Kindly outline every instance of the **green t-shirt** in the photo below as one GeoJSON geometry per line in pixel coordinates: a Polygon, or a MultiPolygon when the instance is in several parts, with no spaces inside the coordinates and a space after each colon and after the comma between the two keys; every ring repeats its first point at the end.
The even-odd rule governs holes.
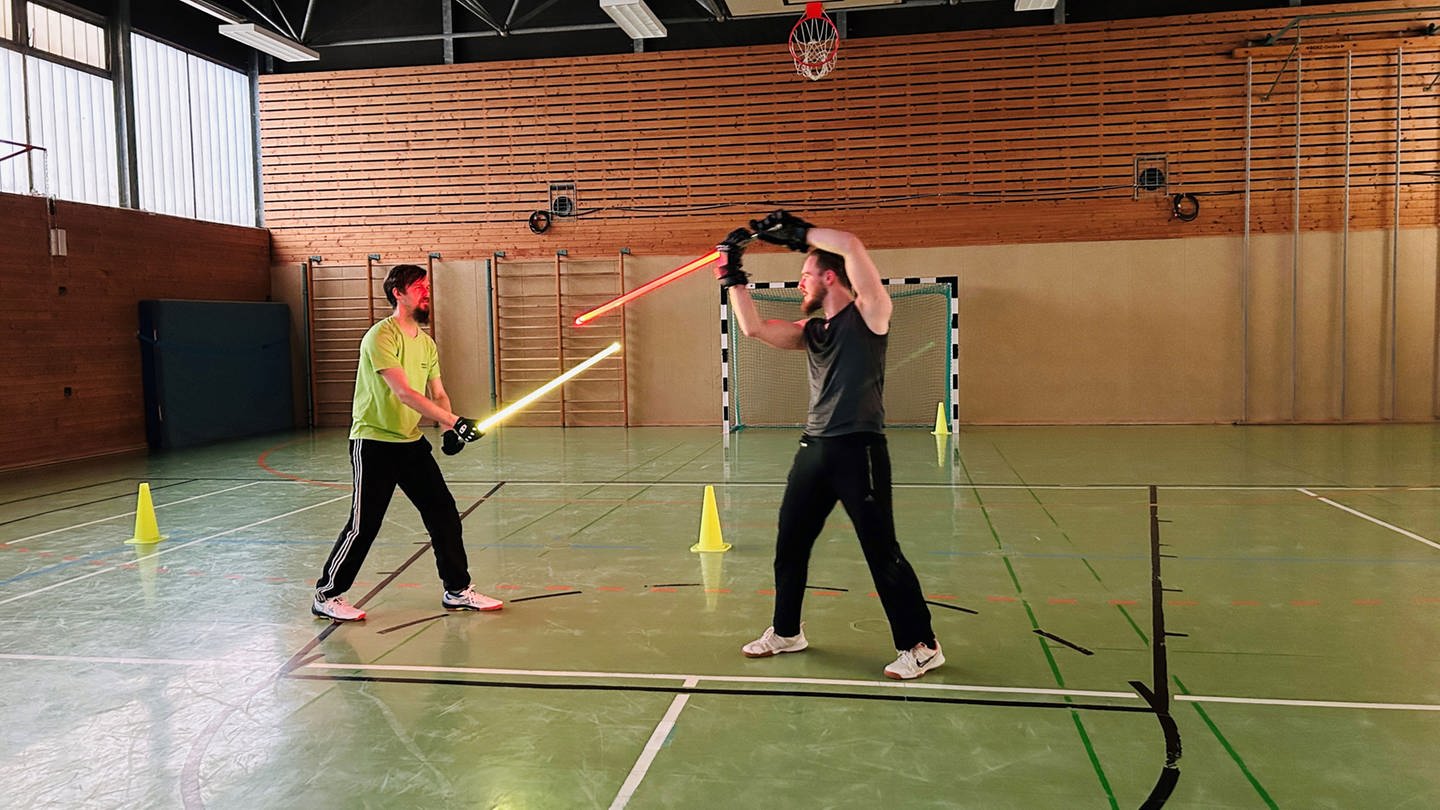
{"type": "Polygon", "coordinates": [[[420,439],[419,423],[422,416],[419,412],[401,403],[379,372],[384,369],[401,367],[410,386],[425,395],[429,381],[441,377],[436,344],[423,329],[413,338],[404,333],[392,317],[388,317],[372,326],[362,340],[352,411],[351,439],[370,439],[392,442],[410,442],[420,439]]]}

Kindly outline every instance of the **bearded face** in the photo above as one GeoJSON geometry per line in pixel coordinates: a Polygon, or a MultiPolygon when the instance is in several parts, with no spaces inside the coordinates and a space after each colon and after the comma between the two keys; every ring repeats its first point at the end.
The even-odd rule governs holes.
{"type": "Polygon", "coordinates": [[[413,316],[416,322],[423,325],[429,323],[430,317],[430,304],[428,299],[414,309],[413,316]]]}
{"type": "Polygon", "coordinates": [[[807,285],[801,304],[802,313],[808,317],[821,310],[829,289],[822,284],[807,285]]]}

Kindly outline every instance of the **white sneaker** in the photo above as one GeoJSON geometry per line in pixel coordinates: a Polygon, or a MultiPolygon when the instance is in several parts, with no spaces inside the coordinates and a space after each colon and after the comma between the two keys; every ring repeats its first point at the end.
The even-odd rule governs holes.
{"type": "Polygon", "coordinates": [[[767,628],[760,638],[743,646],[742,651],[745,656],[753,658],[772,656],[781,653],[799,652],[807,648],[808,642],[803,635],[803,624],[799,635],[791,637],[780,636],[776,634],[773,626],[767,628]]]}
{"type": "Polygon", "coordinates": [[[909,650],[901,651],[896,661],[886,667],[883,674],[892,679],[915,679],[942,665],[946,661],[937,641],[935,648],[931,649],[922,643],[909,650]]]}
{"type": "Polygon", "coordinates": [[[317,594],[312,601],[311,612],[318,617],[328,618],[338,622],[344,622],[364,620],[366,616],[366,612],[349,604],[341,594],[324,600],[317,594]]]}
{"type": "Polygon", "coordinates": [[[457,592],[445,591],[442,600],[442,606],[448,610],[465,610],[488,611],[500,610],[503,606],[503,602],[485,595],[474,590],[473,586],[467,586],[464,590],[457,592]]]}

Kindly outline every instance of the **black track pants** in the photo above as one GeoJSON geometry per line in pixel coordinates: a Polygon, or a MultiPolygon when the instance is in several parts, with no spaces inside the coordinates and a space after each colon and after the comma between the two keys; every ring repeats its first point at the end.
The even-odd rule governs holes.
{"type": "Polygon", "coordinates": [[[414,442],[400,443],[354,438],[349,442],[354,489],[349,520],[339,536],[316,583],[317,596],[328,598],[345,593],[352,585],[378,533],[397,485],[418,510],[431,539],[438,573],[445,588],[452,591],[462,590],[471,583],[456,503],[445,482],[427,439],[423,437],[414,442]]]}
{"type": "Polygon", "coordinates": [[[788,479],[781,507],[774,565],[776,588],[774,623],[776,633],[785,637],[798,634],[811,550],[837,500],[842,503],[856,529],[862,550],[888,619],[896,650],[906,650],[934,638],[930,615],[916,574],[902,553],[895,536],[888,446],[883,434],[859,433],[829,438],[802,437],[788,479]]]}

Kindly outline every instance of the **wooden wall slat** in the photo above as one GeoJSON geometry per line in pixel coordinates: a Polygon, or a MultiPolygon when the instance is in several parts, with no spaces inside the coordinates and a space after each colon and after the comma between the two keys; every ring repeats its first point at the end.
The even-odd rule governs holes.
{"type": "MultiPolygon", "coordinates": [[[[686,252],[679,244],[706,245],[741,220],[780,204],[812,212],[829,224],[858,223],[873,247],[913,247],[1104,238],[1171,238],[1177,233],[1167,211],[1128,193],[1136,154],[1166,154],[1172,190],[1212,196],[1242,190],[1246,97],[1252,105],[1251,183],[1261,194],[1293,185],[1295,69],[1277,52],[1257,52],[1248,89],[1244,61],[1232,55],[1297,16],[1293,8],[1210,15],[846,41],[836,73],[821,82],[796,83],[781,46],[265,77],[261,93],[266,212],[280,262],[320,253],[345,261],[361,249],[391,253],[437,250],[448,256],[542,258],[563,245],[574,256],[686,252]],[[548,207],[547,183],[556,179],[577,182],[580,210],[605,209],[534,236],[522,223],[530,211],[548,207]],[[843,206],[873,206],[871,217],[848,211],[843,206]],[[665,217],[621,208],[661,209],[665,217]]],[[[1404,225],[1434,224],[1430,177],[1440,153],[1440,94],[1423,89],[1440,67],[1440,55],[1431,49],[1405,53],[1402,184],[1404,225]]],[[[1302,59],[1301,187],[1336,190],[1341,180],[1344,55],[1308,53],[1302,59]]],[[[1364,50],[1352,57],[1350,174],[1354,185],[1393,175],[1394,53],[1364,50]]],[[[1422,0],[1326,6],[1326,11],[1393,9],[1394,14],[1322,20],[1302,27],[1309,48],[1328,39],[1385,42],[1426,19],[1422,0]]],[[[1183,227],[1189,236],[1239,233],[1245,224],[1230,205],[1207,205],[1200,219],[1183,227]]],[[[1251,230],[1290,226],[1275,214],[1254,218],[1251,230]]],[[[1316,211],[1301,226],[1322,228],[1334,218],[1316,211]]]]}

